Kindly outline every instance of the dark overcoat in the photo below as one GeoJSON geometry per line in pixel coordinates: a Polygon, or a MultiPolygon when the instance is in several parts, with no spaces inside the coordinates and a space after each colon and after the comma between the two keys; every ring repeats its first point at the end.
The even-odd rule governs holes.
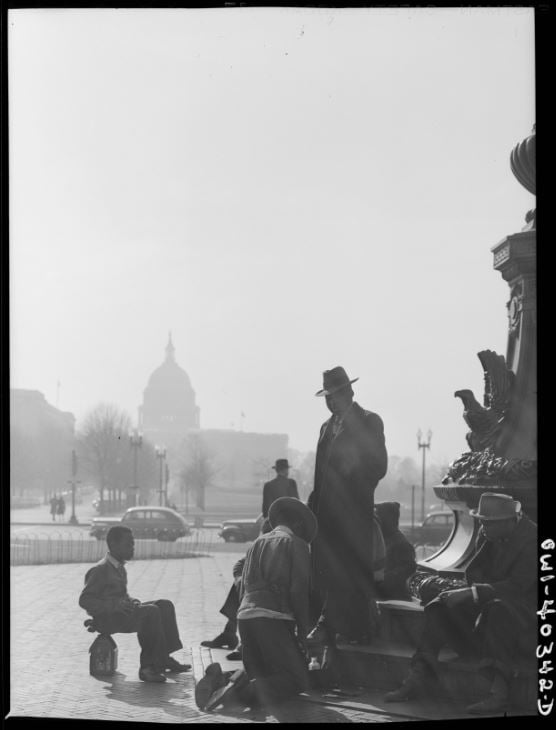
{"type": "Polygon", "coordinates": [[[476,585],[481,605],[496,598],[502,600],[510,607],[515,618],[528,632],[536,627],[537,620],[535,609],[537,598],[537,525],[523,515],[516,527],[507,539],[501,543],[488,542],[481,532],[477,541],[477,551],[466,569],[466,576],[468,583],[476,585]]]}
{"type": "Polygon", "coordinates": [[[262,511],[263,517],[267,518],[269,509],[272,503],[277,499],[281,497],[290,497],[299,499],[298,489],[295,480],[286,477],[282,475],[277,475],[274,479],[264,484],[263,489],[263,496],[262,511]]]}
{"type": "Polygon", "coordinates": [[[385,445],[383,422],[377,414],[363,409],[354,402],[336,434],[332,434],[334,415],[322,425],[316,454],[314,489],[309,497],[308,504],[318,519],[318,534],[312,544],[313,577],[316,588],[320,590],[358,587],[365,591],[367,586],[372,580],[373,564],[372,559],[372,542],[374,491],[380,479],[385,475],[387,468],[387,453],[385,445]]]}

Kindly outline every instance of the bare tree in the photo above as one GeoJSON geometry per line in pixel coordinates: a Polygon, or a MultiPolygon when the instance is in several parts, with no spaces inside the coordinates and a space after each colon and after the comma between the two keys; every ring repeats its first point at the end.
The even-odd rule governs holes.
{"type": "Polygon", "coordinates": [[[114,404],[101,403],[88,413],[78,434],[78,450],[81,463],[84,469],[98,484],[100,495],[100,512],[105,512],[104,495],[107,489],[109,503],[115,506],[117,492],[121,506],[121,490],[128,484],[132,466],[129,444],[129,434],[131,427],[131,420],[127,413],[118,409],[114,404]]]}
{"type": "Polygon", "coordinates": [[[203,441],[200,433],[196,432],[191,432],[185,440],[182,449],[183,467],[180,472],[180,480],[187,491],[194,490],[197,495],[197,507],[204,511],[206,501],[205,496],[206,488],[211,486],[214,477],[218,471],[215,463],[213,454],[207,449],[206,445],[203,441]]]}

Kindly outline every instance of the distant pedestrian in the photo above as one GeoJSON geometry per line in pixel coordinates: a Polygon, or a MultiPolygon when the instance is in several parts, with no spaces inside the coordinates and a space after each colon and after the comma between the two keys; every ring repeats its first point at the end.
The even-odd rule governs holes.
{"type": "Polygon", "coordinates": [[[53,521],[55,521],[57,512],[58,510],[58,499],[56,495],[54,495],[50,500],[50,511],[52,518],[53,521]]]}
{"type": "MultiPolygon", "coordinates": [[[[272,503],[277,499],[283,497],[290,497],[299,499],[298,489],[295,480],[289,478],[289,472],[290,466],[287,459],[282,458],[276,460],[275,464],[272,468],[276,471],[276,477],[272,480],[264,484],[263,489],[262,516],[268,524],[268,512],[272,503]]],[[[269,529],[269,525],[265,524],[266,529],[269,529]]]]}
{"type": "Polygon", "coordinates": [[[63,521],[66,507],[64,498],[61,495],[58,500],[57,509],[57,514],[61,516],[60,517],[61,521],[63,521]]]}

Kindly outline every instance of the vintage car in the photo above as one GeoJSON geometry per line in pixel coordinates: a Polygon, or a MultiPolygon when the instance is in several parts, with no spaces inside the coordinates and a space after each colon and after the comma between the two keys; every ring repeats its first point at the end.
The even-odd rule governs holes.
{"type": "Polygon", "coordinates": [[[108,529],[114,525],[122,525],[130,528],[135,539],[156,539],[160,541],[174,541],[181,537],[191,535],[191,527],[179,513],[170,508],[158,506],[142,506],[129,508],[121,518],[94,518],[91,524],[90,535],[100,540],[105,539],[108,529]]]}
{"type": "Polygon", "coordinates": [[[256,518],[249,518],[224,521],[218,534],[227,542],[246,542],[255,540],[258,536],[263,522],[263,518],[261,514],[256,518]]]}
{"type": "Polygon", "coordinates": [[[409,526],[400,525],[400,529],[411,542],[416,545],[441,545],[448,539],[454,527],[454,517],[452,511],[435,511],[428,514],[421,525],[416,525],[413,529],[409,526]]]}

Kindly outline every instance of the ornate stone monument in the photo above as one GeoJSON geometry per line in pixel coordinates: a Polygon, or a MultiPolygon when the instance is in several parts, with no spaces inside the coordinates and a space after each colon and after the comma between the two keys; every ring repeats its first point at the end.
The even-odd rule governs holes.
{"type": "MultiPolygon", "coordinates": [[[[455,527],[449,539],[436,554],[421,562],[421,568],[442,574],[456,576],[464,570],[471,556],[478,526],[469,515],[469,509],[476,507],[481,494],[486,491],[508,494],[521,502],[523,511],[533,520],[537,520],[536,295],[536,210],[526,213],[526,224],[520,232],[507,236],[492,248],[494,258],[493,265],[509,285],[507,350],[505,357],[487,349],[477,354],[484,371],[485,388],[482,406],[470,390],[458,390],[455,394],[463,403],[463,417],[470,429],[467,438],[469,449],[451,464],[442,483],[433,490],[454,511],[455,527]]],[[[510,157],[511,170],[517,179],[530,193],[535,194],[535,128],[532,134],[514,148],[510,157]]]]}

